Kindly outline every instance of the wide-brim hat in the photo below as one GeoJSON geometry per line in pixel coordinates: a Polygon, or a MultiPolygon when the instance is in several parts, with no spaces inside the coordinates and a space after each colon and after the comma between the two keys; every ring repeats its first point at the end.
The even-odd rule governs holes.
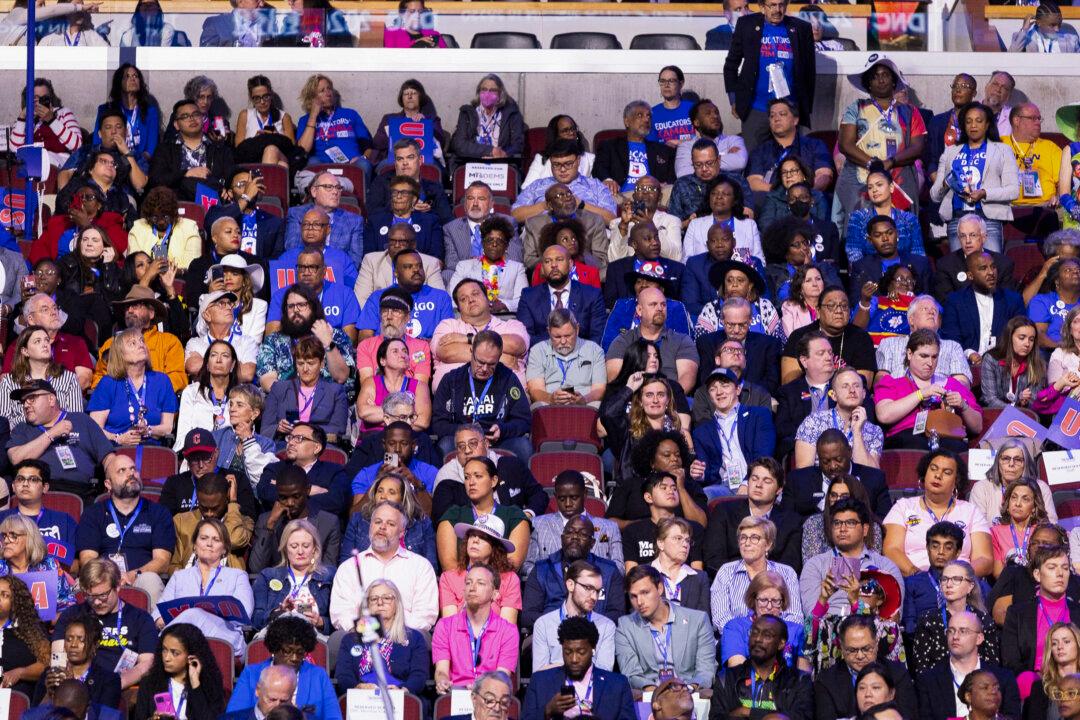
{"type": "Polygon", "coordinates": [[[494,543],[498,543],[509,553],[515,552],[516,546],[502,535],[504,524],[502,520],[493,514],[483,517],[484,524],[455,523],[454,528],[455,535],[460,539],[465,539],[467,533],[472,531],[481,533],[494,543]]]}
{"type": "Polygon", "coordinates": [[[755,289],[759,299],[766,295],[765,281],[755,268],[748,264],[737,260],[717,261],[709,270],[708,279],[714,290],[722,289],[725,276],[732,270],[737,270],[743,273],[749,278],[755,289]]]}
{"type": "Polygon", "coordinates": [[[218,264],[211,266],[210,270],[211,274],[214,268],[226,268],[247,273],[251,278],[254,292],[257,293],[261,290],[265,281],[265,272],[262,266],[258,263],[248,263],[244,258],[237,254],[233,253],[222,257],[218,264]]]}
{"type": "Polygon", "coordinates": [[[167,318],[168,312],[166,305],[159,300],[153,290],[147,287],[135,284],[123,299],[112,303],[114,313],[123,313],[129,305],[138,304],[147,304],[155,309],[154,323],[164,322],[167,318]]]}
{"type": "Polygon", "coordinates": [[[666,274],[665,267],[660,259],[635,263],[636,267],[625,274],[625,282],[631,289],[636,279],[641,278],[659,283],[663,289],[665,296],[670,297],[674,290],[674,280],[666,274]]]}
{"type": "Polygon", "coordinates": [[[862,80],[862,76],[874,67],[878,65],[883,65],[889,68],[897,78],[897,90],[907,86],[906,80],[902,72],[894,61],[884,53],[871,53],[867,58],[866,62],[862,70],[847,76],[850,83],[861,93],[866,94],[867,90],[864,86],[862,80]]]}
{"type": "Polygon", "coordinates": [[[883,589],[886,597],[878,611],[879,616],[885,619],[891,618],[900,608],[902,603],[902,597],[900,585],[892,575],[873,568],[861,570],[860,577],[860,585],[870,579],[876,580],[883,589]]]}
{"type": "Polygon", "coordinates": [[[1059,131],[1067,137],[1070,141],[1075,142],[1080,140],[1080,132],[1078,132],[1078,126],[1080,126],[1080,101],[1059,107],[1055,114],[1055,118],[1059,131]]]}

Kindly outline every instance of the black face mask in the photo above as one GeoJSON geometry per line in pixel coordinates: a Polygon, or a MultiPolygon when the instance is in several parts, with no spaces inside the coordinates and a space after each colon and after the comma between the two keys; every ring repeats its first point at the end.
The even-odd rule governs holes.
{"type": "Polygon", "coordinates": [[[793,202],[789,203],[789,208],[793,216],[800,218],[808,217],[811,209],[811,203],[807,201],[798,200],[793,202]]]}

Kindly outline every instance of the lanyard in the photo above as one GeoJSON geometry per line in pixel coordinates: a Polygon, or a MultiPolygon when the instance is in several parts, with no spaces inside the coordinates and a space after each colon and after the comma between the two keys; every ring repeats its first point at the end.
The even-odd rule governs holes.
{"type": "Polygon", "coordinates": [[[67,415],[67,410],[62,410],[56,421],[48,428],[44,425],[37,425],[38,429],[44,434],[52,427],[59,423],[65,419],[67,415]]]}
{"type": "Polygon", "coordinates": [[[209,397],[213,407],[214,423],[215,429],[223,423],[223,418],[226,407],[227,397],[223,397],[220,401],[217,399],[213,388],[211,386],[209,394],[209,397]]]}
{"type": "Polygon", "coordinates": [[[134,425],[136,421],[136,403],[138,406],[140,420],[146,411],[146,399],[148,383],[149,378],[144,376],[142,387],[137,391],[130,379],[126,379],[127,387],[134,399],[134,402],[129,400],[129,413],[132,424],[134,425]]]}
{"type": "Polygon", "coordinates": [[[850,429],[844,430],[841,423],[836,409],[834,407],[831,411],[832,417],[833,427],[843,432],[847,440],[849,445],[853,445],[853,429],[850,429]]]}
{"type": "MultiPolygon", "coordinates": [[[[565,603],[559,607],[560,624],[566,618],[565,611],[565,603]]],[[[588,621],[592,622],[592,617],[593,613],[591,611],[582,616],[588,621]]]]}
{"type": "Polygon", "coordinates": [[[121,103],[121,109],[124,114],[129,133],[129,140],[134,144],[134,138],[138,136],[137,129],[139,124],[138,111],[138,105],[135,106],[129,115],[126,108],[123,108],[121,103]]]}
{"type": "Polygon", "coordinates": [[[124,603],[118,599],[117,615],[116,630],[115,629],[118,646],[123,644],[120,641],[121,635],[120,631],[122,626],[122,614],[124,607],[124,603]]]}
{"type": "Polygon", "coordinates": [[[662,579],[665,587],[665,593],[669,601],[681,604],[681,585],[677,584],[672,585],[666,576],[662,575],[662,579]]]}
{"type": "Polygon", "coordinates": [[[311,393],[305,400],[301,386],[297,383],[298,411],[302,415],[310,409],[314,400],[315,388],[312,388],[311,393]],[[304,401],[302,405],[300,405],[300,401],[304,401]]]}
{"type": "Polygon", "coordinates": [[[940,603],[943,598],[939,582],[935,577],[932,569],[927,571],[928,578],[935,591],[936,597],[936,602],[940,603]]]}
{"type": "Polygon", "coordinates": [[[754,668],[751,668],[751,695],[750,700],[752,709],[760,707],[761,703],[761,694],[764,690],[769,677],[759,678],[754,668]]]}
{"type": "Polygon", "coordinates": [[[565,361],[562,358],[556,357],[557,362],[562,376],[561,387],[565,387],[568,370],[573,366],[573,359],[565,361]]]}
{"type": "MultiPolygon", "coordinates": [[[[475,505],[470,504],[470,508],[472,512],[474,523],[476,523],[482,519],[486,522],[486,518],[493,516],[496,514],[498,506],[497,502],[493,502],[493,507],[491,512],[481,515],[478,513],[475,505]]],[[[478,523],[483,525],[483,522],[478,523]]]]}
{"type": "Polygon", "coordinates": [[[309,580],[311,575],[310,573],[306,573],[300,582],[298,584],[291,567],[288,568],[289,575],[293,585],[293,589],[289,592],[289,598],[295,599],[301,590],[305,587],[309,580]]]}
{"type": "Polygon", "coordinates": [[[737,416],[732,423],[730,431],[725,435],[722,424],[721,418],[717,417],[716,422],[718,433],[723,447],[723,451],[725,460],[730,461],[732,453],[732,446],[735,441],[737,430],[737,416]]]}
{"type": "MultiPolygon", "coordinates": [[[[181,690],[179,700],[174,700],[173,703],[177,718],[181,717],[183,713],[183,709],[187,698],[188,692],[186,687],[181,690]]],[[[172,688],[170,682],[170,699],[172,696],[172,688]]]]}
{"type": "Polygon", "coordinates": [[[567,685],[573,689],[575,698],[580,714],[584,714],[592,709],[591,698],[593,691],[593,678],[591,674],[589,681],[584,697],[578,695],[576,687],[573,682],[568,679],[567,685]]]}
{"type": "Polygon", "coordinates": [[[892,120],[892,114],[895,107],[895,100],[891,101],[887,109],[883,109],[878,103],[876,99],[872,99],[872,103],[881,115],[881,120],[886,128],[891,129],[893,125],[892,120]]]}
{"type": "Polygon", "coordinates": [[[119,536],[117,548],[118,553],[121,551],[123,542],[128,531],[132,526],[140,513],[144,502],[140,500],[126,525],[122,527],[112,499],[108,499],[107,505],[115,526],[119,532],[119,536]]]}
{"type": "Polygon", "coordinates": [[[1021,152],[1014,138],[1010,135],[1010,142],[1017,157],[1019,157],[1026,170],[1030,170],[1033,164],[1033,157],[1035,144],[1034,140],[1029,143],[1027,151],[1021,152]]]}
{"type": "MultiPolygon", "coordinates": [[[[164,231],[159,243],[165,250],[166,254],[167,254],[169,243],[171,237],[172,227],[171,222],[164,231]]],[[[155,239],[159,239],[156,236],[156,230],[155,233],[155,239]]]]}
{"type": "Polygon", "coordinates": [[[1046,622],[1048,627],[1053,625],[1056,621],[1058,623],[1069,622],[1069,613],[1067,604],[1061,616],[1055,621],[1050,616],[1046,606],[1045,600],[1040,596],[1038,599],[1039,608],[1046,622]]]}
{"type": "Polygon", "coordinates": [[[471,371],[468,375],[471,397],[473,404],[473,420],[475,421],[478,415],[478,408],[482,400],[486,397],[494,379],[494,373],[487,381],[483,388],[479,397],[476,395],[476,391],[474,379],[471,371]]]}
{"type": "Polygon", "coordinates": [[[64,35],[65,45],[69,47],[75,47],[80,45],[82,34],[81,30],[76,33],[73,41],[65,30],[64,35]]]}
{"type": "Polygon", "coordinates": [[[216,581],[223,567],[219,564],[215,571],[214,575],[210,580],[208,584],[204,587],[200,581],[200,591],[199,593],[200,597],[208,595],[210,590],[216,581]]]}
{"type": "Polygon", "coordinates": [[[670,622],[665,624],[665,639],[662,644],[660,640],[660,632],[650,627],[650,629],[656,649],[660,655],[659,660],[660,660],[658,669],[662,670],[668,666],[668,655],[671,639],[671,632],[672,623],[670,622]]]}
{"type": "Polygon", "coordinates": [[[482,639],[487,629],[491,619],[490,612],[482,627],[479,634],[474,634],[471,623],[467,615],[465,615],[465,622],[469,637],[471,647],[474,671],[479,667],[481,659],[480,655],[482,639]]]}
{"type": "Polygon", "coordinates": [[[253,109],[259,131],[265,129],[268,124],[271,124],[269,116],[268,114],[267,119],[264,123],[257,110],[253,109]]]}
{"type": "Polygon", "coordinates": [[[928,513],[929,513],[935,522],[935,523],[942,522],[951,510],[955,502],[955,497],[951,498],[947,507],[940,518],[938,517],[925,501],[925,499],[920,500],[928,513]]]}
{"type": "Polygon", "coordinates": [[[1026,556],[1028,542],[1032,531],[1031,526],[1025,528],[1023,543],[1020,542],[1017,535],[1014,524],[1010,523],[1009,527],[1015,547],[1019,553],[1021,562],[1026,556]]]}

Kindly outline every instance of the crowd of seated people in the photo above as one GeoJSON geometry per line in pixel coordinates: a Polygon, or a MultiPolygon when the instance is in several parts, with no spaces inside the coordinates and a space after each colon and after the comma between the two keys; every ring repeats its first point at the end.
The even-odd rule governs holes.
{"type": "MultiPolygon", "coordinates": [[[[621,112],[626,133],[590,148],[571,114],[554,114],[536,157],[526,157],[524,116],[501,78],[485,74],[444,134],[435,83],[403,82],[394,112],[368,130],[360,103],[325,74],[311,75],[294,107],[264,74],[250,78],[234,130],[215,82],[198,75],[165,114],[132,64],[119,68],[88,145],[47,79],[36,82],[33,135],[65,176],[42,234],[0,249],[0,315],[9,316],[0,386],[1,489],[12,505],[0,517],[0,681],[42,706],[154,719],[303,717],[340,720],[347,690],[373,690],[384,679],[416,697],[422,718],[447,716],[446,694],[464,719],[612,718],[701,718],[1078,718],[1080,710],[1080,540],[1073,500],[1061,493],[1044,451],[1080,449],[1037,433],[1080,398],[1080,202],[1076,105],[1057,112],[1067,149],[1043,137],[1040,108],[1010,101],[1013,77],[995,72],[980,103],[975,76],[956,75],[949,109],[925,121],[894,58],[877,53],[850,81],[864,96],[843,110],[835,149],[809,135],[815,67],[811,25],[770,2],[734,23],[723,79],[742,131],[726,134],[717,101],[694,96],[677,66],[659,70],[657,104],[630,98],[621,112]],[[451,191],[448,174],[469,163],[514,164],[525,181],[507,196],[482,181],[451,191]],[[54,620],[40,622],[26,578],[55,577],[54,620]],[[437,148],[399,137],[400,120],[432,121],[437,148]],[[287,193],[273,192],[267,174],[285,174],[287,193]],[[998,418],[1029,424],[1018,438],[998,418]]],[[[235,10],[206,23],[202,45],[351,45],[338,12],[324,2],[291,4],[289,41],[269,35],[256,0],[236,0],[235,10]]],[[[442,45],[416,0],[404,2],[396,46],[442,45]]],[[[138,35],[177,42],[150,9],[141,10],[138,35]]],[[[1042,7],[1029,48],[1049,42],[1042,7]]],[[[11,141],[27,142],[25,112],[11,141]]],[[[63,32],[87,32],[77,16],[63,32]]]]}

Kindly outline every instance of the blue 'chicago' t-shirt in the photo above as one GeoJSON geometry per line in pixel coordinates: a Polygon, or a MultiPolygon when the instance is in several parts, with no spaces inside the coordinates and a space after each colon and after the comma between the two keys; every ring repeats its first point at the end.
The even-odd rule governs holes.
{"type": "Polygon", "coordinates": [[[763,22],[763,26],[759,62],[759,69],[752,108],[764,112],[768,110],[768,102],[777,96],[770,92],[768,67],[773,64],[779,62],[783,64],[783,72],[787,82],[789,92],[793,91],[793,59],[791,41],[787,28],[782,25],[775,25],[768,22],[763,22]]]}
{"type": "Polygon", "coordinates": [[[624,192],[630,192],[634,190],[637,179],[649,174],[649,166],[646,143],[642,142],[628,142],[628,174],[623,183],[621,189],[624,192]]]}
{"type": "MultiPolygon", "coordinates": [[[[449,295],[444,291],[425,285],[417,292],[412,294],[414,308],[410,319],[405,326],[408,337],[430,339],[438,323],[454,316],[453,305],[449,295]]],[[[372,294],[363,307],[357,327],[358,330],[370,330],[380,334],[379,305],[383,289],[372,294]]]]}
{"type": "MultiPolygon", "coordinates": [[[[360,317],[360,308],[354,292],[345,289],[343,285],[339,283],[324,281],[322,290],[319,296],[320,302],[324,309],[325,318],[332,327],[342,329],[347,325],[357,325],[360,317]]],[[[282,303],[286,289],[282,288],[274,292],[268,307],[267,322],[280,322],[282,317],[282,303]]]]}
{"type": "MultiPolygon", "coordinates": [[[[316,121],[316,129],[311,161],[321,163],[345,163],[353,161],[361,155],[360,139],[370,140],[371,135],[360,115],[354,109],[338,107],[330,114],[320,113],[316,121]]],[[[297,125],[297,137],[303,134],[308,123],[309,114],[303,113],[297,125]]]]}
{"type": "Polygon", "coordinates": [[[669,140],[681,141],[694,136],[695,132],[689,117],[689,112],[694,103],[687,100],[682,100],[677,108],[669,109],[662,102],[652,107],[652,118],[653,128],[646,140],[665,143],[669,140]]]}

